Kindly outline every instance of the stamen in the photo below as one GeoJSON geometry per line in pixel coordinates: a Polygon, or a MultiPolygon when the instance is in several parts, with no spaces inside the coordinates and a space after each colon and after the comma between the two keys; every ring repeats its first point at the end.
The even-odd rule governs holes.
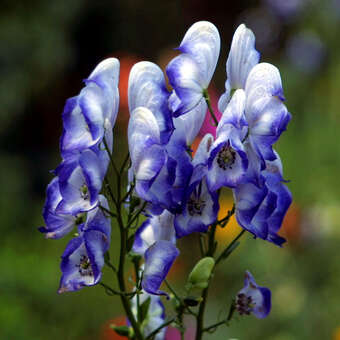
{"type": "Polygon", "coordinates": [[[198,215],[202,215],[202,213],[206,205],[205,201],[203,200],[199,197],[197,197],[193,194],[188,201],[187,205],[190,216],[198,215]]]}
{"type": "Polygon", "coordinates": [[[246,296],[245,294],[241,293],[242,294],[238,294],[237,297],[235,306],[240,315],[244,315],[244,314],[248,315],[252,312],[254,305],[250,296],[246,296]]]}
{"type": "Polygon", "coordinates": [[[232,169],[232,167],[235,161],[236,156],[236,152],[234,150],[229,144],[230,143],[226,143],[220,150],[217,157],[217,162],[220,168],[224,169],[222,170],[227,170],[227,168],[232,169]]]}
{"type": "Polygon", "coordinates": [[[93,276],[93,273],[90,261],[87,255],[81,255],[79,264],[78,264],[75,266],[79,268],[78,271],[81,276],[93,276]]]}

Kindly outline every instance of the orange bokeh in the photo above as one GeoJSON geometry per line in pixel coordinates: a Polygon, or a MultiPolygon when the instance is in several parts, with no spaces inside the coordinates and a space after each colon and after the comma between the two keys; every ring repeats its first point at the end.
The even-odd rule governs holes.
{"type": "MultiPolygon", "coordinates": [[[[217,240],[223,242],[230,241],[233,239],[239,234],[242,229],[238,224],[236,220],[235,215],[233,215],[230,219],[228,223],[224,228],[218,227],[216,231],[216,236],[217,240]]],[[[233,203],[234,203],[232,198],[231,197],[221,196],[220,200],[219,201],[220,205],[220,209],[218,214],[218,218],[219,220],[225,217],[228,213],[228,211],[232,209],[233,203]]]]}
{"type": "Polygon", "coordinates": [[[109,320],[102,326],[100,336],[100,340],[124,340],[128,339],[127,337],[118,335],[118,334],[109,326],[113,324],[117,326],[121,326],[126,325],[126,318],[123,316],[119,316],[115,318],[110,320],[109,320]]]}

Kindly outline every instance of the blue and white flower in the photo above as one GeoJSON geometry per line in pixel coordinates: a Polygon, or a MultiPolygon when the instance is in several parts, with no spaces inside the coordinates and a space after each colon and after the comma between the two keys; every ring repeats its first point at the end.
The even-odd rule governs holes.
{"type": "Polygon", "coordinates": [[[55,210],[59,214],[70,214],[76,216],[77,214],[91,210],[98,205],[98,196],[102,186],[103,176],[99,158],[96,153],[90,150],[84,150],[84,151],[66,159],[61,163],[55,171],[55,173],[59,178],[59,190],[62,198],[55,210]]]}
{"type": "Polygon", "coordinates": [[[109,58],[100,63],[85,81],[86,86],[82,90],[78,96],[68,99],[63,112],[63,121],[64,123],[63,132],[60,143],[61,152],[64,159],[68,157],[68,155],[83,151],[100,143],[104,137],[105,130],[110,129],[114,126],[118,110],[119,102],[118,84],[119,74],[119,61],[114,58],[109,58]]]}
{"type": "Polygon", "coordinates": [[[254,314],[258,318],[263,318],[267,317],[270,312],[271,308],[271,291],[267,288],[258,286],[250,272],[246,270],[244,282],[244,286],[238,293],[236,297],[235,304],[236,309],[240,315],[247,315],[254,314]]]}
{"type": "Polygon", "coordinates": [[[225,85],[225,92],[220,99],[218,105],[220,112],[224,112],[231,97],[233,91],[239,89],[245,89],[245,86],[248,75],[251,70],[260,60],[260,53],[255,48],[255,38],[254,33],[243,24],[241,24],[236,30],[233,37],[231,46],[226,65],[227,79],[225,85]]]}
{"type": "Polygon", "coordinates": [[[144,255],[145,259],[145,268],[143,274],[142,287],[147,293],[155,295],[168,295],[164,292],[159,289],[162,283],[166,277],[173,263],[179,254],[179,251],[174,244],[170,241],[162,240],[158,240],[153,245],[148,248],[144,255]]]}
{"type": "Polygon", "coordinates": [[[194,158],[192,164],[194,168],[189,185],[186,191],[185,203],[182,212],[176,215],[174,223],[177,237],[182,237],[194,232],[206,232],[208,228],[216,219],[219,208],[218,199],[218,193],[209,191],[206,182],[207,164],[210,148],[213,142],[213,136],[207,133],[202,140],[197,150],[194,158]]]}
{"type": "Polygon", "coordinates": [[[243,90],[239,89],[235,93],[225,110],[217,127],[217,138],[213,145],[212,145],[208,161],[208,168],[207,181],[209,190],[213,192],[224,186],[233,188],[245,181],[246,171],[248,167],[248,160],[243,142],[246,137],[248,129],[244,114],[245,102],[245,94],[243,90]]]}
{"type": "Polygon", "coordinates": [[[206,21],[201,21],[192,25],[186,33],[178,49],[183,53],[176,57],[168,65],[166,71],[170,83],[174,90],[171,95],[169,103],[175,117],[177,117],[190,111],[204,100],[204,93],[207,89],[213,74],[215,70],[220,50],[220,37],[218,31],[214,25],[206,21]]]}
{"type": "MultiPolygon", "coordinates": [[[[101,270],[104,264],[104,254],[109,249],[110,241],[110,219],[104,215],[100,208],[96,209],[88,213],[86,223],[79,228],[79,236],[71,240],[68,244],[62,256],[61,266],[62,274],[60,282],[59,293],[78,290],[86,286],[91,286],[97,284],[101,278],[101,270]]],[[[100,200],[102,207],[109,208],[106,199],[101,195],[100,200]]]]}

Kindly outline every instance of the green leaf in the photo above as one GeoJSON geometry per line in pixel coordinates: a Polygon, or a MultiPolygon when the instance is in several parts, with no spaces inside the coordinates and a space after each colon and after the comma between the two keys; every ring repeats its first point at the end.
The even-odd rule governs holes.
{"type": "Polygon", "coordinates": [[[148,299],[143,302],[140,306],[139,317],[139,322],[143,322],[146,319],[148,312],[149,307],[151,302],[151,298],[149,297],[148,299]]]}

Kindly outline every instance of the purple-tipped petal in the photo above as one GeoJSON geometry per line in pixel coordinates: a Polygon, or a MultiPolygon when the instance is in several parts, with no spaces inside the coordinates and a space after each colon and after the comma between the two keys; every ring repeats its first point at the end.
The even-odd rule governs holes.
{"type": "Polygon", "coordinates": [[[201,21],[191,26],[185,35],[179,48],[182,54],[174,58],[167,67],[166,71],[171,85],[176,93],[177,100],[171,97],[170,104],[175,117],[177,117],[188,112],[197,106],[203,99],[203,91],[207,89],[215,69],[219,54],[220,48],[220,39],[218,31],[214,25],[209,22],[201,21]]]}
{"type": "Polygon", "coordinates": [[[131,70],[129,78],[128,95],[130,113],[136,108],[141,106],[149,109],[154,115],[159,126],[161,143],[166,143],[169,139],[174,129],[171,112],[168,107],[168,100],[170,94],[166,88],[166,84],[162,70],[154,63],[145,61],[135,64],[131,70]]]}
{"type": "Polygon", "coordinates": [[[248,315],[252,313],[258,318],[265,318],[270,313],[271,307],[271,293],[269,289],[265,287],[261,287],[257,285],[253,277],[249,271],[246,271],[244,283],[244,287],[238,292],[236,300],[236,308],[238,312],[242,315],[248,315]]]}
{"type": "Polygon", "coordinates": [[[219,109],[222,113],[224,111],[230,99],[231,94],[231,90],[241,89],[245,89],[246,81],[250,71],[260,61],[260,53],[255,48],[255,37],[252,31],[243,24],[241,24],[236,30],[234,34],[231,46],[226,65],[227,79],[225,86],[225,92],[221,97],[218,104],[219,109]]]}
{"type": "Polygon", "coordinates": [[[154,243],[145,253],[145,267],[143,275],[142,284],[143,289],[150,294],[157,295],[168,295],[159,289],[161,285],[168,273],[174,261],[179,254],[179,250],[174,246],[172,242],[168,241],[161,240],[154,243]]]}
{"type": "Polygon", "coordinates": [[[169,212],[165,210],[161,215],[157,216],[153,216],[145,221],[139,228],[136,232],[135,237],[133,248],[132,248],[135,253],[142,255],[146,252],[149,247],[157,241],[162,240],[169,241],[174,244],[176,243],[175,233],[174,226],[174,215],[169,212]]]}

